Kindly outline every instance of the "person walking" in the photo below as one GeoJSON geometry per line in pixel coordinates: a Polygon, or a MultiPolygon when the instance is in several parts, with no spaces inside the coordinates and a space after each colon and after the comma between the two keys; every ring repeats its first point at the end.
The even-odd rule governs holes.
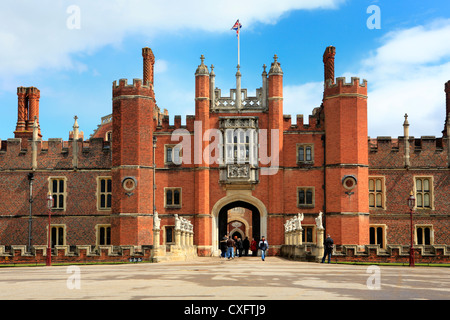
{"type": "Polygon", "coordinates": [[[234,258],[234,254],[233,249],[234,243],[233,239],[229,238],[228,238],[226,243],[227,247],[227,251],[226,256],[229,260],[230,258],[232,259],[234,258]]]}
{"type": "Polygon", "coordinates": [[[262,261],[265,261],[265,253],[268,248],[268,243],[264,236],[263,235],[260,241],[258,246],[261,251],[261,255],[262,261]]]}
{"type": "Polygon", "coordinates": [[[331,256],[333,249],[334,242],[330,235],[331,234],[327,234],[327,237],[324,242],[324,255],[321,263],[324,263],[327,256],[328,256],[328,262],[329,264],[331,260],[331,256]]]}
{"type": "Polygon", "coordinates": [[[248,252],[250,247],[250,242],[247,236],[243,241],[243,254],[246,256],[248,256],[248,252]]]}
{"type": "Polygon", "coordinates": [[[228,237],[226,234],[220,242],[220,246],[221,254],[220,258],[224,258],[226,257],[227,249],[227,243],[228,237]]]}
{"type": "Polygon", "coordinates": [[[243,244],[241,238],[237,238],[236,246],[237,250],[237,255],[238,257],[242,257],[243,251],[243,244]]]}
{"type": "Polygon", "coordinates": [[[255,239],[254,237],[253,240],[252,240],[250,245],[250,249],[252,252],[252,256],[257,256],[257,251],[258,249],[257,244],[258,244],[256,240],[255,239]]]}

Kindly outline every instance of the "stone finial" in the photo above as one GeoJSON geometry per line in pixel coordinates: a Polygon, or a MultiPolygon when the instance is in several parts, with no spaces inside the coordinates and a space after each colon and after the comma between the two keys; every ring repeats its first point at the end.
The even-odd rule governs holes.
{"type": "Polygon", "coordinates": [[[201,59],[201,63],[198,67],[195,73],[195,75],[208,75],[209,77],[209,72],[207,67],[204,63],[204,59],[205,59],[204,55],[202,54],[200,58],[201,59]]]}
{"type": "Polygon", "coordinates": [[[267,75],[266,69],[267,67],[264,63],[263,66],[263,74],[261,75],[267,75]]]}
{"type": "Polygon", "coordinates": [[[269,76],[273,74],[283,74],[280,64],[277,60],[278,60],[278,57],[275,53],[274,57],[274,61],[271,65],[271,67],[269,72],[269,76]]]}
{"type": "Polygon", "coordinates": [[[215,76],[215,74],[213,70],[214,70],[214,66],[212,63],[210,68],[211,68],[210,76],[215,76]]]}

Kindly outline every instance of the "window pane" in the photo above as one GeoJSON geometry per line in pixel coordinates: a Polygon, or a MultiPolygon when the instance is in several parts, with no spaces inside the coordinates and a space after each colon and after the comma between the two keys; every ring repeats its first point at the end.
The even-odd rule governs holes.
{"type": "Polygon", "coordinates": [[[53,249],[54,245],[55,247],[57,235],[57,231],[55,227],[52,227],[51,230],[51,246],[53,249]]]}
{"type": "Polygon", "coordinates": [[[59,227],[58,230],[58,245],[64,245],[64,229],[61,227],[59,227]]]}
{"type": "Polygon", "coordinates": [[[381,179],[376,179],[376,191],[381,192],[382,190],[382,188],[381,179]]]}
{"type": "Polygon", "coordinates": [[[306,204],[313,204],[313,195],[312,190],[308,189],[306,192],[306,204]]]}
{"type": "Polygon", "coordinates": [[[374,179],[369,179],[369,191],[374,191],[374,179]]]}
{"type": "Polygon", "coordinates": [[[103,227],[100,228],[99,243],[101,245],[105,245],[105,240],[104,242],[105,236],[105,228],[103,227]]]}
{"type": "Polygon", "coordinates": [[[59,180],[59,192],[64,192],[64,180],[59,180]]]}
{"type": "Polygon", "coordinates": [[[422,243],[423,245],[423,229],[421,228],[417,228],[417,244],[421,245],[422,243]]]}
{"type": "Polygon", "coordinates": [[[167,162],[172,162],[172,149],[173,148],[169,147],[165,150],[167,150],[166,159],[167,162]]]}
{"type": "Polygon", "coordinates": [[[305,204],[305,192],[302,188],[300,191],[299,189],[299,204],[305,204]]]}
{"type": "Polygon", "coordinates": [[[311,147],[306,147],[306,159],[304,160],[309,161],[311,161],[312,160],[311,147]]]}
{"type": "Polygon", "coordinates": [[[379,192],[376,196],[376,206],[378,207],[382,207],[382,196],[379,192]]]}
{"type": "Polygon", "coordinates": [[[370,244],[375,244],[375,229],[374,227],[370,227],[370,244]]]}
{"type": "Polygon", "coordinates": [[[106,188],[106,183],[105,179],[101,179],[100,182],[100,192],[105,192],[106,188]]]}
{"type": "Polygon", "coordinates": [[[58,197],[59,199],[58,208],[63,208],[64,206],[64,197],[63,195],[59,195],[58,197]]]}
{"type": "Polygon", "coordinates": [[[112,196],[113,195],[109,194],[107,196],[106,206],[107,208],[111,208],[111,200],[112,196]]]}
{"type": "Polygon", "coordinates": [[[377,229],[377,244],[381,245],[379,246],[382,247],[383,247],[383,228],[379,227],[377,229]]]}
{"type": "Polygon", "coordinates": [[[421,179],[417,179],[416,181],[416,185],[417,191],[422,191],[422,181],[421,179]]]}
{"type": "Polygon", "coordinates": [[[424,196],[424,201],[423,206],[426,207],[430,207],[430,197],[429,193],[425,193],[424,196]]]}
{"type": "Polygon", "coordinates": [[[100,199],[100,208],[105,208],[106,203],[105,196],[104,194],[101,194],[100,199]]]}
{"type": "Polygon", "coordinates": [[[298,152],[299,153],[298,156],[298,160],[300,161],[304,161],[304,151],[303,147],[299,147],[298,152]]]}
{"type": "Polygon", "coordinates": [[[431,244],[430,240],[431,242],[431,233],[430,228],[426,227],[424,230],[424,242],[425,240],[424,244],[426,245],[430,245],[431,244]]]}
{"type": "Polygon", "coordinates": [[[57,188],[58,184],[58,181],[54,179],[53,181],[52,179],[52,192],[54,193],[58,192],[57,188]]]}
{"type": "Polygon", "coordinates": [[[112,181],[113,180],[109,179],[107,181],[107,192],[112,192],[112,181]]]}
{"type": "Polygon", "coordinates": [[[369,206],[371,207],[375,207],[375,195],[372,193],[370,193],[369,196],[369,206]]]}
{"type": "Polygon", "coordinates": [[[417,194],[417,207],[423,207],[422,196],[422,194],[417,194]]]}
{"type": "Polygon", "coordinates": [[[106,245],[110,245],[111,243],[111,229],[112,228],[108,227],[106,229],[106,245]]]}
{"type": "Polygon", "coordinates": [[[313,242],[313,228],[307,228],[306,231],[307,233],[306,242],[313,242]]]}
{"type": "Polygon", "coordinates": [[[180,203],[180,194],[179,190],[174,190],[173,193],[174,197],[174,201],[173,204],[179,205],[180,203]]]}
{"type": "Polygon", "coordinates": [[[430,182],[429,184],[430,180],[428,179],[424,179],[423,182],[423,190],[429,192],[430,190],[430,182]]]}
{"type": "Polygon", "coordinates": [[[172,190],[168,190],[166,193],[166,204],[168,205],[172,205],[172,190]]]}
{"type": "Polygon", "coordinates": [[[172,231],[174,230],[170,227],[169,227],[167,228],[166,229],[166,243],[170,243],[173,242],[172,235],[172,231]]]}

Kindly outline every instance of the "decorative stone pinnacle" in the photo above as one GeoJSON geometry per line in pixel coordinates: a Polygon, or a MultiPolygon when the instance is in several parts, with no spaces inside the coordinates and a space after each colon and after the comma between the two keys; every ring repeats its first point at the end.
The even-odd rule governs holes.
{"type": "Polygon", "coordinates": [[[278,57],[275,53],[274,57],[274,61],[276,64],[278,57]]]}
{"type": "Polygon", "coordinates": [[[264,63],[263,65],[263,72],[266,72],[266,67],[267,67],[264,63]]]}
{"type": "Polygon", "coordinates": [[[408,120],[407,121],[408,117],[408,115],[409,114],[405,113],[404,118],[405,118],[404,125],[409,125],[408,120]]]}
{"type": "Polygon", "coordinates": [[[203,53],[200,58],[201,59],[201,63],[203,66],[204,62],[204,58],[205,60],[203,53]]]}

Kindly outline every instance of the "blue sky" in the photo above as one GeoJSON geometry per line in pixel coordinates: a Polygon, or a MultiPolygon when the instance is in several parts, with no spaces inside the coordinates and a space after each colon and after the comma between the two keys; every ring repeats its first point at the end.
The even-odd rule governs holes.
{"type": "Polygon", "coordinates": [[[262,64],[270,65],[276,53],[284,73],[284,113],[292,115],[303,114],[306,120],[314,108],[320,106],[323,89],[323,70],[322,55],[328,44],[336,47],[335,76],[359,77],[368,81],[369,91],[368,110],[369,136],[403,136],[404,113],[409,115],[410,135],[417,137],[428,135],[441,136],[445,117],[444,83],[450,79],[450,2],[446,0],[425,1],[305,0],[243,0],[239,2],[203,0],[179,1],[110,0],[82,1],[45,0],[35,1],[19,0],[2,4],[0,15],[0,139],[12,138],[17,119],[17,86],[34,86],[40,89],[40,122],[43,138],[67,138],[76,116],[86,139],[94,132],[102,116],[112,113],[112,82],[121,78],[142,78],[142,47],[151,47],[156,57],[155,74],[156,102],[161,109],[168,109],[172,124],[175,115],[181,115],[184,124],[186,115],[194,114],[194,74],[203,53],[206,65],[215,67],[216,84],[225,96],[234,87],[237,58],[237,37],[231,27],[238,18],[242,25],[240,43],[242,85],[252,96],[261,85],[262,64]],[[379,7],[380,29],[369,29],[367,23],[375,12],[366,10],[372,5],[379,7]]]}

